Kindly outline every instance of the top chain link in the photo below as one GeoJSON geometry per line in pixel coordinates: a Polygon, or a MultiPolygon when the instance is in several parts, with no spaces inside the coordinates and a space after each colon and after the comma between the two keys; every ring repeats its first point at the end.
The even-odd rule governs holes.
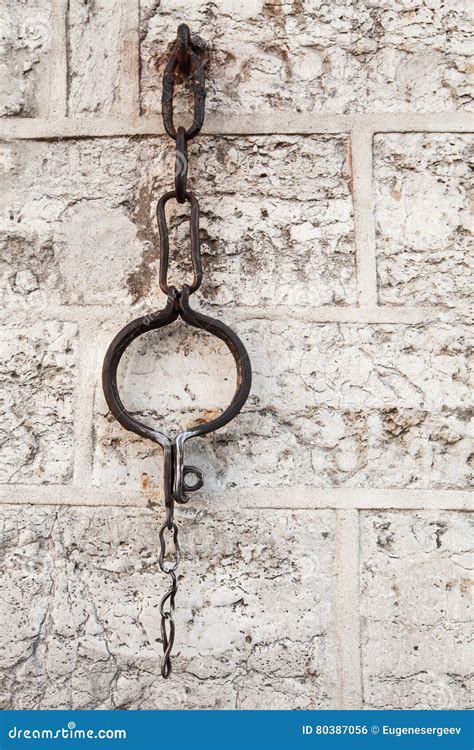
{"type": "Polygon", "coordinates": [[[182,24],[178,28],[178,37],[175,52],[171,56],[166,66],[163,77],[162,102],[162,114],[165,131],[172,139],[177,140],[177,129],[174,123],[173,101],[177,67],[185,79],[192,82],[194,97],[194,115],[192,124],[185,131],[186,141],[192,140],[200,131],[204,120],[206,91],[205,90],[205,77],[204,64],[191,46],[190,31],[188,25],[182,24]]]}

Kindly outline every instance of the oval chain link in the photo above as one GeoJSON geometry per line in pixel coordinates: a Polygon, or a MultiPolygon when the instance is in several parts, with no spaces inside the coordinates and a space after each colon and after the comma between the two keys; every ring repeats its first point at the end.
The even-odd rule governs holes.
{"type": "Polygon", "coordinates": [[[163,77],[162,102],[162,114],[165,131],[172,139],[177,140],[177,130],[174,123],[174,89],[176,77],[176,71],[178,68],[186,80],[192,82],[194,97],[193,123],[185,130],[186,140],[188,141],[195,137],[200,131],[204,120],[206,92],[205,87],[205,77],[204,64],[191,47],[189,28],[183,24],[178,29],[178,38],[175,52],[171,56],[166,66],[163,77]],[[186,35],[179,35],[183,25],[188,30],[186,35]]]}

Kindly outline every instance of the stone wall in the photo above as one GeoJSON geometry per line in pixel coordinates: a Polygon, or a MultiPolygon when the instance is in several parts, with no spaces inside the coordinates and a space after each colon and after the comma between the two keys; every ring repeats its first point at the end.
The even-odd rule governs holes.
{"type": "MultiPolygon", "coordinates": [[[[474,117],[469,85],[468,1],[408,0],[266,2],[147,0],[10,0],[2,35],[0,149],[3,189],[1,221],[2,328],[0,502],[1,597],[0,706],[6,708],[465,708],[473,697],[467,649],[472,560],[469,510],[473,455],[469,371],[472,256],[469,168],[473,153],[474,117]],[[205,488],[177,511],[183,557],[177,607],[177,639],[173,678],[162,681],[158,603],[167,583],[158,568],[158,529],[163,516],[161,450],[123,430],[108,412],[100,386],[101,362],[110,339],[126,321],[164,305],[158,284],[156,201],[172,185],[173,145],[163,133],[160,110],[162,68],[178,24],[185,19],[206,44],[208,94],[205,130],[190,146],[190,186],[200,200],[204,282],[195,303],[231,324],[249,347],[254,371],[253,391],[240,417],[219,432],[189,444],[187,459],[204,470],[205,488]]],[[[141,339],[127,354],[121,377],[127,405],[171,431],[227,404],[235,380],[232,364],[218,341],[179,326],[141,339]]],[[[186,206],[169,210],[174,274],[181,281],[189,270],[186,206]]]]}

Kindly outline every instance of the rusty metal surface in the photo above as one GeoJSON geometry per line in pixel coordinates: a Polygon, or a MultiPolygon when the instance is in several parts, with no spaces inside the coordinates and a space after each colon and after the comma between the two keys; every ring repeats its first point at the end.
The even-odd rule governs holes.
{"type": "Polygon", "coordinates": [[[188,161],[188,157],[186,131],[183,126],[178,126],[177,133],[175,159],[175,185],[176,199],[180,204],[184,203],[186,199],[187,183],[188,161]]]}
{"type": "MultiPolygon", "coordinates": [[[[194,97],[194,103],[193,122],[186,131],[186,139],[191,141],[200,131],[204,121],[206,93],[205,84],[205,67],[198,54],[191,46],[189,28],[185,26],[189,33],[179,36],[174,52],[170,57],[164,71],[162,91],[162,114],[165,132],[176,141],[177,135],[177,130],[174,123],[174,92],[177,69],[183,75],[184,79],[192,84],[194,97]],[[185,39],[189,41],[186,49],[185,45],[185,39]],[[180,61],[185,65],[184,70],[181,66],[180,61]]],[[[186,25],[182,24],[179,29],[186,25]]]]}
{"type": "MultiPolygon", "coordinates": [[[[167,278],[168,273],[169,251],[169,239],[165,211],[165,207],[169,200],[177,197],[176,191],[169,191],[160,198],[157,205],[157,218],[160,237],[160,262],[159,279],[160,287],[164,293],[168,295],[172,287],[169,286],[167,278]]],[[[192,293],[200,287],[202,280],[202,267],[200,251],[199,220],[199,204],[194,194],[187,192],[184,197],[191,204],[190,222],[191,256],[194,275],[192,283],[189,286],[189,292],[192,293]]]]}
{"type": "Polygon", "coordinates": [[[178,528],[174,519],[175,503],[188,503],[189,495],[203,486],[203,475],[199,468],[184,463],[185,444],[191,438],[204,435],[222,427],[233,419],[241,410],[249,395],[252,377],[249,357],[244,345],[237,335],[225,324],[191,308],[189,298],[202,284],[199,226],[199,204],[193,193],[187,191],[187,141],[198,133],[203,123],[205,98],[204,69],[191,45],[190,29],[183,23],[178,29],[177,43],[164,72],[163,81],[163,119],[166,131],[176,142],[175,189],[164,194],[157,203],[157,218],[160,237],[160,264],[159,279],[160,287],[167,296],[167,302],[163,309],[139,318],[126,325],[115,337],[108,348],[103,364],[102,381],[105,398],[111,412],[124,428],[161,445],[164,457],[164,498],[166,517],[159,533],[160,550],[159,561],[160,569],[170,577],[170,586],[160,602],[161,636],[163,649],[162,676],[168,678],[172,670],[171,657],[175,636],[174,612],[179,560],[178,528]],[[237,374],[236,390],[230,404],[217,417],[171,437],[141,421],[126,409],[120,397],[117,382],[117,370],[123,354],[134,340],[148,332],[173,324],[179,318],[191,326],[202,330],[221,339],[234,357],[237,374]],[[169,240],[165,209],[167,202],[173,199],[180,203],[190,202],[190,233],[193,276],[191,283],[185,284],[179,289],[168,283],[169,240]],[[175,72],[178,67],[182,73],[188,72],[194,87],[194,123],[186,130],[181,126],[175,129],[173,118],[173,96],[175,72]],[[189,481],[189,476],[194,476],[194,482],[189,481]]]}
{"type": "Polygon", "coordinates": [[[189,27],[185,24],[180,24],[177,31],[176,50],[176,54],[180,71],[185,75],[189,73],[191,62],[189,53],[191,46],[191,36],[189,27]]]}

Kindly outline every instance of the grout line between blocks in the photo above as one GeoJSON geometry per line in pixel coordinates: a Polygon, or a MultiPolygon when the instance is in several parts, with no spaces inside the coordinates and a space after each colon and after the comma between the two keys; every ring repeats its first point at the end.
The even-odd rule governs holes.
{"type": "Polygon", "coordinates": [[[92,475],[92,433],[94,421],[94,401],[93,397],[96,371],[96,336],[92,331],[91,326],[82,320],[79,324],[78,346],[79,350],[77,362],[78,373],[75,397],[74,442],[74,469],[73,476],[72,497],[77,497],[78,505],[84,502],[83,495],[91,485],[92,475]]]}
{"type": "Polygon", "coordinates": [[[357,510],[343,510],[337,512],[336,557],[336,650],[339,701],[338,709],[362,709],[362,677],[360,643],[359,582],[359,515],[357,510]]]}
{"type": "Polygon", "coordinates": [[[451,322],[454,314],[456,323],[462,322],[463,318],[470,320],[470,312],[452,309],[432,308],[373,306],[347,307],[339,307],[333,306],[314,308],[303,307],[295,308],[283,305],[278,307],[268,306],[257,307],[241,306],[225,308],[221,314],[228,317],[228,312],[235,321],[260,319],[269,321],[278,320],[285,322],[292,320],[297,320],[304,323],[341,323],[386,324],[405,324],[410,325],[451,322]]]}
{"type": "Polygon", "coordinates": [[[354,209],[354,226],[357,275],[358,298],[360,306],[377,306],[378,301],[376,273],[376,246],[373,189],[373,132],[356,127],[352,131],[350,139],[352,186],[354,209]]]}
{"type": "MultiPolygon", "coordinates": [[[[228,115],[227,116],[208,114],[200,137],[208,135],[227,136],[348,134],[352,132],[365,133],[367,137],[376,133],[423,133],[474,133],[474,115],[466,113],[446,113],[373,115],[369,114],[352,117],[339,115],[320,114],[268,113],[256,112],[251,114],[228,115]]],[[[95,117],[69,118],[54,115],[46,118],[3,118],[0,122],[0,139],[44,139],[145,136],[156,136],[164,134],[161,115],[128,117],[95,117]]],[[[138,65],[135,59],[137,42],[132,40],[129,73],[138,65]]],[[[127,95],[133,102],[138,95],[139,83],[132,83],[132,91],[127,95]]],[[[62,8],[66,0],[55,0],[62,8]]]]}
{"type": "Polygon", "coordinates": [[[49,73],[47,110],[48,108],[48,117],[52,122],[67,116],[67,79],[68,75],[67,60],[67,26],[68,0],[52,0],[52,10],[51,14],[52,30],[51,46],[48,57],[49,73]]]}
{"type": "MultiPolygon", "coordinates": [[[[310,484],[281,487],[233,488],[199,492],[198,502],[205,506],[215,507],[217,497],[220,507],[236,507],[247,509],[302,511],[314,511],[325,509],[354,511],[363,510],[425,510],[470,511],[473,507],[473,493],[467,490],[431,490],[356,488],[316,488],[310,484]]],[[[20,485],[6,484],[0,485],[0,504],[80,505],[145,507],[153,503],[161,504],[161,487],[152,487],[147,491],[138,492],[129,486],[91,486],[90,474],[91,443],[87,436],[79,434],[81,458],[77,460],[75,482],[64,485],[20,485]]],[[[88,386],[82,382],[82,400],[88,386]]],[[[86,416],[91,419],[92,406],[86,416]]]]}
{"type": "MultiPolygon", "coordinates": [[[[436,323],[457,323],[470,322],[471,314],[469,310],[465,309],[434,307],[405,307],[375,306],[348,307],[340,306],[309,307],[273,306],[241,306],[211,307],[203,303],[202,310],[222,318],[227,322],[242,322],[255,320],[282,321],[296,320],[303,323],[330,323],[391,324],[412,325],[436,323]]],[[[165,300],[161,302],[151,302],[147,307],[133,308],[129,305],[50,305],[47,309],[31,306],[28,310],[21,306],[5,306],[0,312],[0,325],[27,325],[33,323],[41,316],[43,320],[53,319],[57,320],[79,322],[90,326],[110,322],[126,322],[132,317],[137,317],[162,308],[165,300]]]]}
{"type": "Polygon", "coordinates": [[[121,66],[119,101],[120,110],[128,114],[133,120],[139,116],[140,112],[139,77],[140,73],[139,16],[139,0],[123,0],[121,8],[121,35],[122,43],[121,66]]]}
{"type": "Polygon", "coordinates": [[[440,510],[471,510],[474,496],[469,490],[445,489],[380,489],[371,487],[349,488],[316,488],[312,485],[292,486],[294,487],[251,488],[235,491],[239,498],[239,502],[243,507],[278,508],[314,510],[329,508],[345,510],[382,510],[386,509],[411,510],[433,509],[440,510]]]}

